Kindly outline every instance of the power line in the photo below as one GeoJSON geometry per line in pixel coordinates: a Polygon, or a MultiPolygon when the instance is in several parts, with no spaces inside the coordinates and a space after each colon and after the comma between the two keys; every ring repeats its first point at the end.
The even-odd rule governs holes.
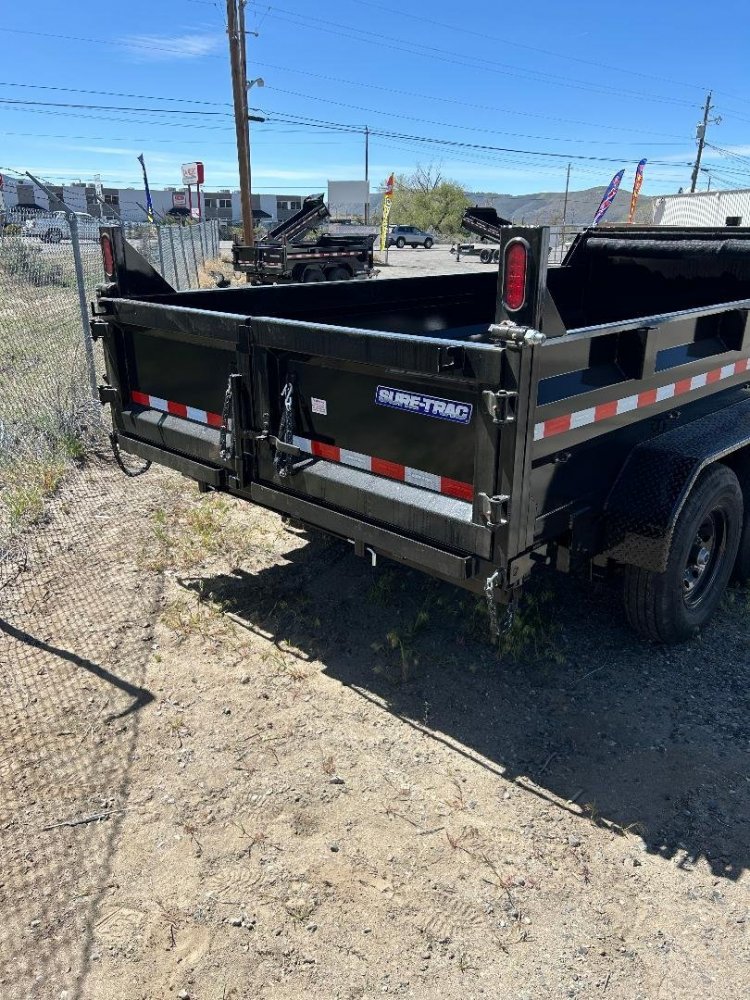
{"type": "Polygon", "coordinates": [[[301,75],[331,83],[335,83],[402,96],[445,103],[459,106],[463,109],[468,108],[500,114],[536,118],[544,120],[593,128],[601,130],[629,132],[641,135],[657,135],[663,138],[673,138],[684,141],[684,136],[666,133],[661,130],[655,131],[618,126],[605,122],[590,122],[510,108],[468,102],[462,99],[444,97],[433,94],[425,94],[377,84],[311,72],[297,67],[290,67],[258,60],[255,64],[263,68],[301,75]]]}
{"type": "Polygon", "coordinates": [[[7,98],[0,98],[0,104],[27,106],[37,106],[63,108],[121,111],[144,113],[161,113],[175,115],[205,115],[231,117],[230,112],[196,110],[190,109],[180,109],[137,107],[102,105],[65,102],[49,102],[33,100],[26,100],[7,98]]]}
{"type": "MultiPolygon", "coordinates": [[[[282,94],[330,104],[368,114],[382,115],[391,118],[397,118],[445,128],[454,128],[487,134],[508,135],[522,138],[556,142],[565,141],[580,141],[569,137],[557,137],[532,135],[504,130],[490,129],[485,126],[470,126],[433,120],[386,110],[365,107],[344,102],[331,98],[320,97],[267,85],[265,89],[282,94]]],[[[642,144],[642,140],[584,140],[590,145],[622,145],[626,143],[636,144],[642,144]]],[[[650,145],[674,146],[684,144],[685,140],[681,138],[679,142],[651,142],[650,145]]]]}
{"type": "Polygon", "coordinates": [[[155,100],[225,107],[230,108],[232,103],[226,102],[208,101],[199,99],[179,97],[170,97],[162,95],[148,95],[75,88],[60,86],[34,84],[22,82],[16,82],[0,81],[0,86],[50,91],[125,98],[130,99],[155,100]]]}
{"type": "MultiPolygon", "coordinates": [[[[498,42],[505,45],[575,62],[601,69],[623,73],[630,77],[634,76],[655,80],[672,85],[698,89],[705,91],[705,87],[698,84],[672,80],[664,77],[635,70],[631,67],[619,67],[547,49],[473,30],[458,24],[448,24],[415,14],[408,10],[400,9],[398,15],[435,26],[445,28],[452,32],[458,32],[489,41],[498,42]]],[[[358,4],[380,10],[392,15],[392,8],[369,0],[353,0],[358,4]]]]}
{"type": "Polygon", "coordinates": [[[694,102],[678,98],[627,90],[603,85],[595,85],[567,77],[531,70],[498,61],[473,57],[471,61],[463,58],[460,54],[415,42],[347,26],[345,31],[341,31],[341,25],[318,17],[313,18],[276,6],[270,6],[269,11],[270,16],[282,21],[329,34],[406,53],[412,56],[419,55],[453,64],[516,78],[539,80],[544,77],[549,83],[617,97],[635,97],[642,101],[652,101],[694,108],[694,102]],[[291,15],[292,20],[284,15],[291,15]]]}

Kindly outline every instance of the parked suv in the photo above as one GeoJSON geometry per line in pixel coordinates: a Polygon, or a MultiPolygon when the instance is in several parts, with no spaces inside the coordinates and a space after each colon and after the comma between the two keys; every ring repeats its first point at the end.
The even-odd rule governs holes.
{"type": "MultiPolygon", "coordinates": [[[[27,220],[24,229],[24,235],[38,237],[42,242],[58,243],[63,239],[70,239],[70,229],[65,211],[59,211],[49,214],[41,215],[27,220]]],[[[86,213],[76,212],[79,236],[83,240],[98,240],[101,221],[86,213]]]]}
{"type": "Polygon", "coordinates": [[[430,249],[433,245],[434,239],[430,234],[413,226],[401,225],[403,226],[395,226],[390,230],[388,240],[388,246],[394,246],[401,248],[408,245],[414,248],[418,246],[422,246],[426,249],[430,249]]]}

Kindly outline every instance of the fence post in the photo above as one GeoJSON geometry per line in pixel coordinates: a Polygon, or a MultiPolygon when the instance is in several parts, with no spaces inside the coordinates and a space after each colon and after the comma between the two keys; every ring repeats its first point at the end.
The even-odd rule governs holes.
{"type": "Polygon", "coordinates": [[[174,226],[170,225],[167,228],[169,236],[170,247],[174,273],[174,282],[176,290],[180,290],[180,283],[179,276],[176,253],[174,242],[174,226]]]}
{"type": "Polygon", "coordinates": [[[93,343],[91,333],[85,281],[81,253],[77,218],[74,212],[68,211],[67,219],[71,235],[71,241],[81,320],[87,372],[91,394],[91,405],[92,413],[100,419],[100,409],[94,404],[98,397],[98,390],[93,343]]]}
{"type": "Polygon", "coordinates": [[[207,258],[205,243],[204,238],[204,225],[201,221],[198,225],[198,233],[200,241],[202,259],[202,263],[204,266],[207,258]]]}
{"type": "Polygon", "coordinates": [[[164,253],[163,251],[161,227],[157,224],[156,228],[159,260],[161,274],[166,280],[165,269],[164,253]]]}
{"type": "Polygon", "coordinates": [[[198,264],[195,246],[195,242],[193,232],[194,227],[191,225],[189,226],[191,247],[195,271],[196,277],[196,288],[200,287],[199,286],[199,277],[198,264]]]}
{"type": "Polygon", "coordinates": [[[188,266],[188,262],[185,244],[186,242],[185,231],[185,227],[181,225],[179,232],[180,244],[185,271],[185,286],[189,289],[191,284],[190,279],[190,274],[188,266]]]}

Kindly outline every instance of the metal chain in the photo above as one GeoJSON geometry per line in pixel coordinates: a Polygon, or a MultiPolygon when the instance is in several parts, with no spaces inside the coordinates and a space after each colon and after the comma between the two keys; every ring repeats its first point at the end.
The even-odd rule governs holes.
{"type": "Polygon", "coordinates": [[[124,474],[130,478],[135,478],[146,473],[150,468],[152,464],[151,460],[146,460],[141,468],[136,470],[128,468],[123,461],[116,435],[113,431],[109,436],[111,446],[116,463],[124,474]]]}
{"type": "MultiPolygon", "coordinates": [[[[288,378],[281,393],[283,404],[282,414],[279,427],[278,439],[285,444],[292,444],[294,435],[293,393],[294,389],[292,379],[288,378]]],[[[281,477],[287,476],[293,463],[293,457],[277,450],[274,460],[274,467],[281,477]]]]}
{"type": "Polygon", "coordinates": [[[226,461],[232,458],[232,453],[233,449],[227,448],[226,441],[227,443],[228,423],[232,405],[232,379],[238,376],[234,374],[230,374],[226,388],[222,412],[222,424],[220,429],[219,444],[220,457],[226,461]]]}

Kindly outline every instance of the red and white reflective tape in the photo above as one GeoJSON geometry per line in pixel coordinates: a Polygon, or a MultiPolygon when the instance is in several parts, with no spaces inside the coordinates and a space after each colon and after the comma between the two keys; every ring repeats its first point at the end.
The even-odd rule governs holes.
{"type": "Polygon", "coordinates": [[[139,405],[152,408],[168,414],[220,428],[223,423],[222,415],[193,407],[137,391],[131,391],[131,401],[139,405]]]}
{"type": "Polygon", "coordinates": [[[314,456],[362,470],[469,502],[473,500],[474,491],[472,484],[408,467],[400,464],[294,435],[293,444],[302,451],[314,456]]]}
{"type": "Polygon", "coordinates": [[[537,423],[534,430],[534,440],[538,441],[588,425],[606,420],[626,412],[651,406],[666,399],[683,395],[708,385],[728,379],[750,370],[750,359],[742,359],[731,364],[703,373],[636,394],[556,417],[537,423]]]}

